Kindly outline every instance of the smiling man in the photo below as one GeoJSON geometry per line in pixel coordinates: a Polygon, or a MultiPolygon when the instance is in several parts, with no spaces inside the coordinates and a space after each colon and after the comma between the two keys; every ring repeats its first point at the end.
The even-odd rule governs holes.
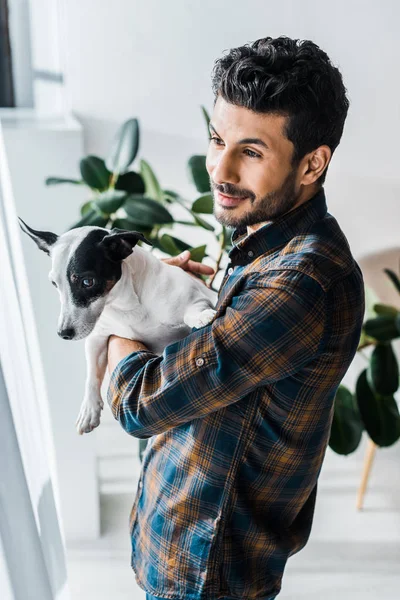
{"type": "MultiPolygon", "coordinates": [[[[149,597],[203,600],[231,599],[270,600],[278,596],[287,559],[305,546],[310,534],[317,491],[317,482],[329,439],[335,393],[357,350],[364,314],[364,289],[362,275],[336,219],[328,212],[323,184],[331,157],[340,141],[349,105],[341,75],[315,43],[282,37],[262,39],[231,51],[216,62],[212,79],[215,101],[211,122],[207,166],[214,197],[214,215],[221,224],[234,228],[228,262],[219,293],[216,316],[209,325],[192,331],[185,339],[166,347],[161,357],[149,352],[142,340],[133,341],[112,337],[109,343],[109,368],[112,373],[108,399],[115,417],[131,436],[150,439],[144,458],[138,489],[131,515],[132,563],[138,583],[149,597]]],[[[192,270],[197,266],[186,261],[170,260],[192,270]]]]}

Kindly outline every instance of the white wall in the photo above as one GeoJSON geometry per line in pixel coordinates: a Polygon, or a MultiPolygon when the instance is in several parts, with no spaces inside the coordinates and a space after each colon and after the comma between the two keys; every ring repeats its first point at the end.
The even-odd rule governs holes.
{"type": "Polygon", "coordinates": [[[350,242],[356,256],[397,242],[400,206],[397,200],[399,191],[398,140],[400,129],[400,112],[398,108],[400,82],[397,76],[400,54],[398,39],[400,4],[395,0],[383,0],[379,2],[338,0],[334,3],[311,0],[278,2],[265,0],[253,0],[249,3],[238,0],[169,0],[113,0],[68,0],[65,6],[66,19],[63,25],[66,53],[66,82],[71,108],[84,124],[86,151],[103,155],[118,124],[128,117],[138,116],[142,127],[141,154],[154,166],[164,185],[190,192],[185,170],[187,158],[194,152],[206,152],[207,142],[200,104],[212,108],[210,76],[214,61],[224,50],[270,35],[274,37],[281,35],[312,40],[325,50],[342,72],[351,103],[342,141],[333,158],[326,184],[329,211],[337,217],[350,242]]]}
{"type": "MultiPolygon", "coordinates": [[[[32,240],[21,232],[25,262],[46,382],[56,456],[63,525],[67,541],[97,538],[100,531],[98,485],[96,467],[96,432],[80,437],[75,430],[75,422],[82,401],[86,371],[83,342],[65,342],[57,336],[57,324],[60,307],[58,295],[49,283],[47,276],[50,268],[50,258],[43,252],[39,251],[32,240]]],[[[82,152],[82,135],[80,126],[74,120],[58,119],[39,119],[27,111],[25,117],[3,109],[0,114],[4,131],[5,144],[14,192],[17,215],[35,229],[53,231],[58,234],[64,231],[74,222],[84,195],[81,189],[75,190],[70,186],[61,186],[55,193],[53,188],[43,186],[46,176],[52,175],[78,177],[77,164],[82,152]]]]}

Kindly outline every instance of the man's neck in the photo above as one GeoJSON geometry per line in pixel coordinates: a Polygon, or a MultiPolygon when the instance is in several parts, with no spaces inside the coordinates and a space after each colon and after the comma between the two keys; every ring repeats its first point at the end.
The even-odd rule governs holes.
{"type": "MultiPolygon", "coordinates": [[[[302,195],[301,193],[298,200],[296,203],[286,214],[294,210],[312,198],[321,188],[316,189],[315,187],[311,186],[313,190],[304,189],[302,195]]],[[[247,235],[249,235],[262,227],[267,224],[274,221],[270,220],[266,221],[247,226],[247,235]]]]}

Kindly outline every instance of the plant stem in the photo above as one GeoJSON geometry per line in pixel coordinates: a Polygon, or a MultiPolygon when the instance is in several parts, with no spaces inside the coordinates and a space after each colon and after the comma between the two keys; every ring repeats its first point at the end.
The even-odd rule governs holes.
{"type": "Polygon", "coordinates": [[[115,185],[118,179],[119,175],[118,173],[112,173],[112,175],[110,179],[109,188],[114,189],[115,187],[115,185]]]}

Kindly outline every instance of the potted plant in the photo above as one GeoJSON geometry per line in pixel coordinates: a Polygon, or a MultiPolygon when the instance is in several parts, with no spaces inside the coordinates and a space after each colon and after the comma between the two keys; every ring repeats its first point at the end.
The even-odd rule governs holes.
{"type": "MultiPolygon", "coordinates": [[[[195,201],[188,201],[175,191],[163,189],[152,168],[146,160],[140,159],[138,170],[132,170],[132,164],[138,155],[140,134],[138,119],[132,118],[122,124],[117,133],[110,151],[105,159],[92,155],[81,158],[79,165],[81,179],[50,177],[46,179],[46,185],[70,184],[87,186],[90,196],[81,208],[81,217],[72,227],[94,225],[102,227],[141,231],[153,243],[153,247],[170,256],[174,256],[187,249],[191,251],[191,259],[201,262],[207,254],[207,244],[195,247],[165,231],[172,228],[177,223],[190,227],[199,227],[215,236],[219,245],[218,255],[214,259],[215,274],[207,282],[210,288],[220,269],[221,260],[230,247],[231,229],[221,226],[217,234],[214,225],[203,216],[213,215],[213,201],[209,179],[205,164],[206,155],[193,155],[188,160],[188,172],[197,193],[195,201]],[[188,215],[187,220],[176,220],[170,212],[173,205],[179,205],[188,215]]],[[[204,116],[208,125],[209,117],[206,110],[202,107],[204,116]]]]}
{"type": "MultiPolygon", "coordinates": [[[[398,361],[392,345],[392,341],[400,337],[400,311],[395,307],[377,302],[372,297],[372,292],[367,287],[366,292],[367,302],[366,319],[364,323],[357,352],[365,358],[366,365],[359,375],[353,393],[344,386],[339,386],[335,399],[334,414],[329,444],[336,453],[347,455],[355,451],[359,445],[364,429],[376,446],[386,447],[395,443],[400,437],[400,419],[399,410],[394,395],[399,387],[399,370],[398,361]]],[[[391,269],[383,269],[395,287],[400,294],[400,279],[391,269]]]]}

